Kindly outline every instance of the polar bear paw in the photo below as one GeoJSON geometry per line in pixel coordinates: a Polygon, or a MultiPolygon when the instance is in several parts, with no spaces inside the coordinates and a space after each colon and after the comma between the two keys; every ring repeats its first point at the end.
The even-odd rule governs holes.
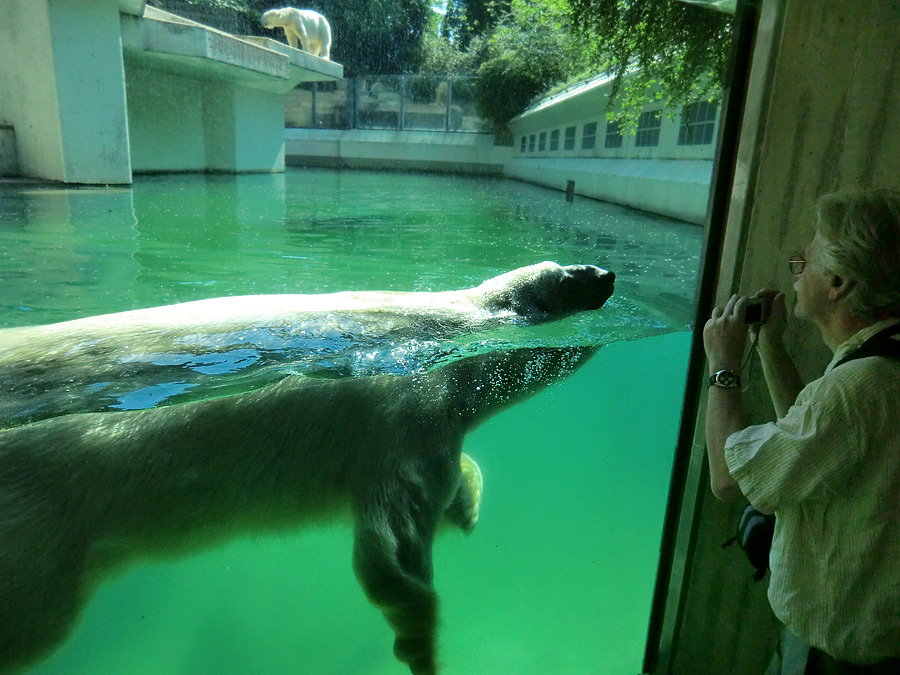
{"type": "Polygon", "coordinates": [[[471,532],[477,523],[479,517],[483,488],[483,478],[480,469],[475,461],[465,453],[461,453],[460,460],[460,467],[462,479],[454,499],[448,507],[446,513],[448,519],[467,533],[471,532]]]}

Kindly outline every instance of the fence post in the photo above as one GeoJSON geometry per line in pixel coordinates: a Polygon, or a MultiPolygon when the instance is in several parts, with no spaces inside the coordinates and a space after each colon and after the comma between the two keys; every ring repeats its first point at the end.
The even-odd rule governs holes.
{"type": "Polygon", "coordinates": [[[354,76],[350,81],[348,88],[348,94],[350,111],[349,119],[350,129],[358,129],[359,83],[359,76],[354,76]]]}
{"type": "Polygon", "coordinates": [[[404,112],[406,93],[406,75],[400,75],[400,94],[399,117],[399,129],[403,131],[404,127],[405,118],[404,112]]]}
{"type": "Polygon", "coordinates": [[[446,102],[445,111],[445,132],[450,132],[450,113],[451,109],[452,89],[452,79],[448,76],[446,80],[447,86],[446,102]]]}

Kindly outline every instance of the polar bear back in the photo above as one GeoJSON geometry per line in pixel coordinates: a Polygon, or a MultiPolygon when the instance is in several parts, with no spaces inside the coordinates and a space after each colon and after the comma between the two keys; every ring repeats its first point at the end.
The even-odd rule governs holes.
{"type": "Polygon", "coordinates": [[[273,29],[279,27],[283,28],[286,37],[290,46],[296,49],[299,45],[302,50],[325,59],[330,59],[330,50],[332,39],[330,25],[326,18],[321,14],[313,10],[302,10],[289,7],[266,11],[261,18],[262,27],[273,29]]]}

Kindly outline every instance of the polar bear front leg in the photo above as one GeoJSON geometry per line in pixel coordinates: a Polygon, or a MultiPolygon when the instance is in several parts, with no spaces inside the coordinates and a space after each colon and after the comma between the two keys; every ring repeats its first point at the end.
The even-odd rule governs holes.
{"type": "Polygon", "coordinates": [[[354,571],[367,596],[382,612],[395,634],[394,655],[408,665],[413,675],[433,675],[437,672],[436,657],[436,642],[438,599],[432,581],[432,545],[440,510],[432,496],[413,486],[396,490],[387,490],[362,509],[357,519],[353,557],[354,571]]]}
{"type": "Polygon", "coordinates": [[[460,460],[461,478],[459,486],[453,500],[445,511],[445,517],[452,523],[461,528],[464,532],[469,533],[474,529],[479,517],[483,488],[483,479],[480,469],[475,461],[465,453],[461,453],[460,460]]]}
{"type": "MultiPolygon", "coordinates": [[[[305,31],[301,34],[297,27],[292,25],[285,25],[283,27],[289,46],[296,49],[299,43],[301,49],[306,49],[303,38],[305,37],[305,31]]],[[[302,31],[302,23],[300,23],[299,27],[302,31]]]]}
{"type": "Polygon", "coordinates": [[[297,27],[296,27],[298,39],[302,50],[308,53],[313,54],[310,40],[305,23],[304,21],[298,21],[297,27]]]}

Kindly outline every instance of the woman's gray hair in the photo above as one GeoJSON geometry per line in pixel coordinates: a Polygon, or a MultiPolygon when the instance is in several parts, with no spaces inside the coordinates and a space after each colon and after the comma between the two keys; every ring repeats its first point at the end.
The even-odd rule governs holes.
{"type": "Polygon", "coordinates": [[[848,297],[850,311],[860,319],[873,320],[900,315],[900,190],[869,190],[852,192],[838,192],[822,195],[817,204],[817,230],[825,245],[822,250],[826,268],[838,276],[856,282],[848,297]]]}

